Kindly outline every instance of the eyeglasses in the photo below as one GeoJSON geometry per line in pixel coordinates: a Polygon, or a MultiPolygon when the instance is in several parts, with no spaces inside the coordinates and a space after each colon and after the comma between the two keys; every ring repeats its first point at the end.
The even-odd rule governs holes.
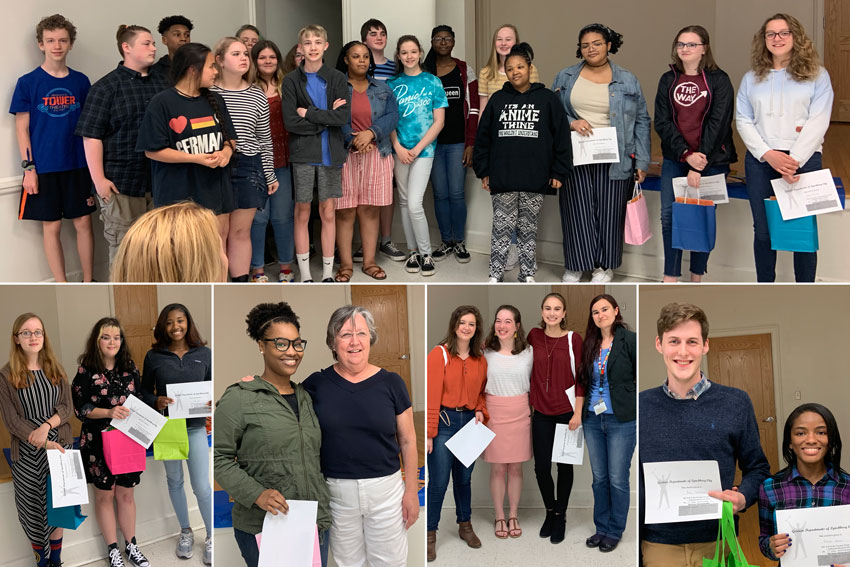
{"type": "Polygon", "coordinates": [[[433,43],[446,44],[454,43],[455,39],[449,36],[448,37],[442,36],[444,37],[432,37],[431,40],[433,43]]]}
{"type": "Polygon", "coordinates": [[[31,337],[42,338],[44,335],[44,331],[40,330],[31,331],[27,330],[18,332],[14,335],[22,337],[26,339],[30,339],[31,337]]]}
{"type": "MultiPolygon", "coordinates": [[[[343,341],[350,341],[355,335],[355,333],[347,332],[343,333],[337,334],[337,338],[343,341]]],[[[356,333],[356,337],[360,340],[370,340],[370,334],[364,331],[360,331],[356,333]]]]}
{"type": "Polygon", "coordinates": [[[706,44],[698,43],[694,43],[690,42],[688,43],[676,42],[675,46],[677,50],[682,50],[686,48],[690,50],[692,50],[699,46],[702,46],[706,44]]]}
{"type": "Polygon", "coordinates": [[[596,41],[592,43],[581,43],[580,45],[580,49],[582,50],[586,50],[593,46],[593,47],[598,49],[604,46],[606,43],[602,41],[596,41]]]}
{"type": "Polygon", "coordinates": [[[263,341],[273,343],[276,349],[282,352],[286,352],[291,347],[297,352],[303,352],[307,344],[307,340],[299,338],[295,339],[279,338],[274,338],[268,339],[264,338],[263,341]]]}
{"type": "Polygon", "coordinates": [[[789,30],[785,30],[778,32],[765,32],[764,36],[766,40],[771,40],[778,36],[783,39],[789,38],[793,33],[789,30]]]}

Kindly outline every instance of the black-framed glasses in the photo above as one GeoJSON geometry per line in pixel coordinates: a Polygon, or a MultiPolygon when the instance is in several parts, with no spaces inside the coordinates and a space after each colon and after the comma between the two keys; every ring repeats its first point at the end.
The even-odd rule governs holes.
{"type": "Polygon", "coordinates": [[[447,44],[454,43],[455,39],[450,36],[436,36],[431,38],[432,43],[447,44]]]}
{"type": "Polygon", "coordinates": [[[681,50],[686,48],[690,50],[692,50],[699,46],[702,46],[706,44],[689,42],[690,43],[677,42],[675,46],[677,50],[681,50]]]}
{"type": "Polygon", "coordinates": [[[297,352],[303,352],[307,344],[307,340],[301,339],[300,337],[296,339],[289,339],[280,337],[278,338],[263,338],[262,340],[266,342],[272,342],[278,351],[285,352],[291,347],[297,352]]]}
{"type": "Polygon", "coordinates": [[[789,30],[785,30],[778,32],[765,32],[764,36],[766,40],[771,40],[778,36],[783,39],[789,38],[793,33],[789,30]]]}
{"type": "Polygon", "coordinates": [[[44,336],[44,332],[38,328],[37,330],[33,331],[26,330],[16,333],[16,337],[17,335],[26,339],[30,339],[32,337],[41,338],[44,336]]]}

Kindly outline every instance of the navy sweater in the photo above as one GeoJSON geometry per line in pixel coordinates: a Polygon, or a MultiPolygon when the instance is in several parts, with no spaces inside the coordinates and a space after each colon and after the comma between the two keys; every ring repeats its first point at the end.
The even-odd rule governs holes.
{"type": "Polygon", "coordinates": [[[640,441],[639,458],[641,539],[656,543],[673,544],[708,542],[716,540],[718,520],[644,525],[643,462],[703,460],[714,460],[718,461],[722,489],[732,489],[737,464],[743,474],[738,490],[746,497],[747,507],[758,501],[759,486],[770,473],[769,464],[760,446],[759,434],[752,403],[747,393],[739,389],[712,383],[711,387],[696,399],[681,400],[670,398],[660,386],[639,393],[639,419],[640,441]]]}
{"type": "MultiPolygon", "coordinates": [[[[205,346],[199,346],[190,349],[182,358],[169,350],[161,349],[152,349],[146,354],[142,379],[142,400],[154,408],[157,396],[167,396],[167,384],[198,382],[211,380],[211,350],[205,346]]],[[[206,418],[187,418],[187,427],[204,427],[206,418]]]]}

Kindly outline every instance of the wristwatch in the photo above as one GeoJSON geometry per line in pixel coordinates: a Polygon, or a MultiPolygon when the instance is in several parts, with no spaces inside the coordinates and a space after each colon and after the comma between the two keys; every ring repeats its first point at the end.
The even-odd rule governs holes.
{"type": "Polygon", "coordinates": [[[33,161],[25,159],[21,162],[21,166],[25,171],[30,170],[34,170],[35,168],[35,164],[33,161]]]}

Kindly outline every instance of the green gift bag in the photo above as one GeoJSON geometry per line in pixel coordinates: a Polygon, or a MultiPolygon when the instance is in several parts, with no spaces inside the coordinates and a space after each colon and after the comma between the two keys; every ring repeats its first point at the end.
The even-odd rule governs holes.
{"type": "Polygon", "coordinates": [[[707,558],[703,558],[703,567],[750,567],[741,549],[736,536],[734,519],[733,506],[731,502],[724,501],[722,507],[722,516],[719,523],[717,540],[715,548],[715,554],[713,559],[707,558]],[[727,546],[729,550],[729,556],[726,555],[727,546]]]}
{"type": "Polygon", "coordinates": [[[189,448],[186,419],[171,419],[170,417],[155,439],[153,445],[155,460],[184,460],[188,458],[189,448]]]}

